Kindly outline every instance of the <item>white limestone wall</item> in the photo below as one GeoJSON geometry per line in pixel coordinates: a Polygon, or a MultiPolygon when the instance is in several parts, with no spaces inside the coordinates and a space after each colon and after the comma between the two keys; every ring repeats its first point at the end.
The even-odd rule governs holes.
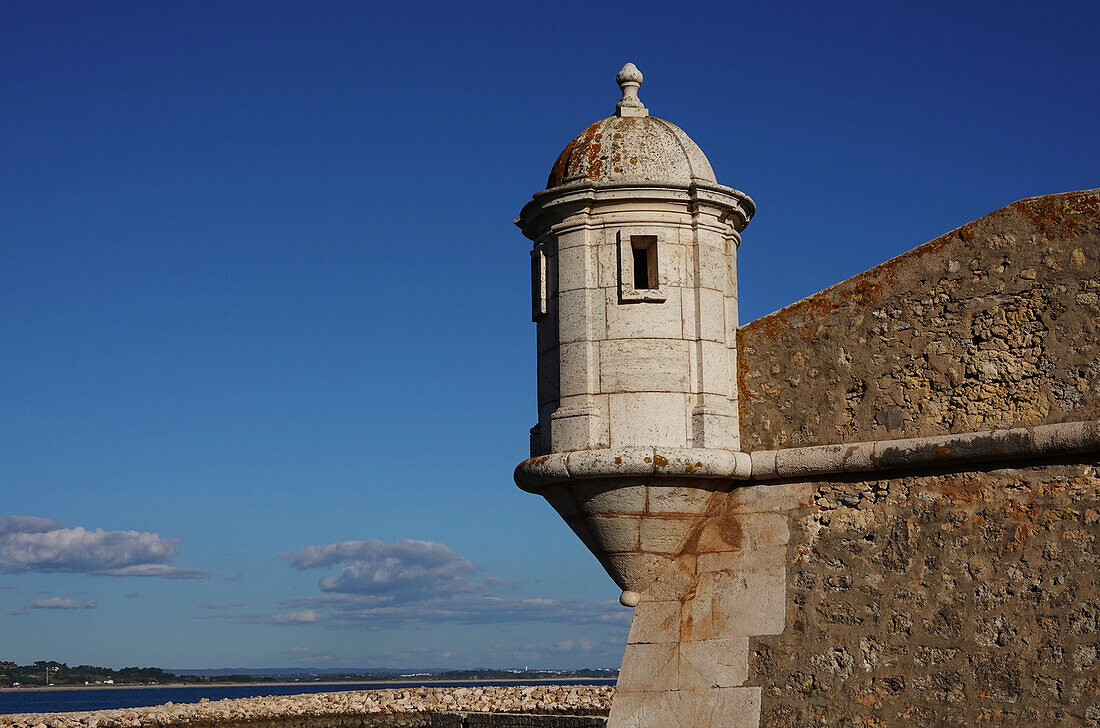
{"type": "Polygon", "coordinates": [[[545,256],[544,279],[532,281],[536,291],[546,288],[545,313],[535,315],[538,331],[539,425],[533,430],[532,454],[639,445],[644,446],[737,448],[735,368],[737,319],[736,268],[737,232],[720,218],[722,208],[697,203],[694,214],[688,204],[615,201],[576,210],[535,242],[534,256],[545,256]],[[640,292],[647,300],[634,300],[628,258],[631,236],[656,237],[659,290],[640,292]]]}

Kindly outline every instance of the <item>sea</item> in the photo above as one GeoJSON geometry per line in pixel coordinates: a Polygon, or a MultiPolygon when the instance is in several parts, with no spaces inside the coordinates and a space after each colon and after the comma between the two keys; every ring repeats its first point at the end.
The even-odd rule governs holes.
{"type": "MultiPolygon", "coordinates": [[[[205,698],[211,701],[224,699],[359,690],[404,689],[420,687],[507,686],[551,685],[552,681],[515,680],[517,681],[391,682],[354,683],[350,682],[328,683],[307,682],[288,684],[212,684],[164,687],[82,687],[78,688],[54,687],[34,690],[15,688],[0,689],[0,714],[25,713],[45,713],[101,710],[161,705],[167,703],[196,703],[205,698]]],[[[596,685],[615,685],[615,679],[570,680],[569,684],[596,685]]]]}

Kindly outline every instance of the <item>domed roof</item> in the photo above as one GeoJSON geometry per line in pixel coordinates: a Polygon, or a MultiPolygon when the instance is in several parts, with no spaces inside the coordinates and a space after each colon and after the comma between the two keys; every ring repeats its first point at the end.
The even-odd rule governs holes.
{"type": "Polygon", "coordinates": [[[572,140],[560,154],[550,173],[547,184],[548,189],[579,180],[601,183],[637,182],[646,183],[664,183],[687,186],[697,182],[717,183],[712,167],[701,149],[678,127],[664,120],[648,116],[624,117],[612,116],[594,123],[572,140]]]}
{"type": "Polygon", "coordinates": [[[636,94],[643,77],[633,63],[627,63],[616,77],[624,95],[617,105],[616,115],[595,122],[570,142],[560,154],[549,175],[547,189],[578,181],[601,183],[654,183],[687,186],[698,182],[718,184],[712,167],[700,148],[677,126],[667,121],[650,116],[636,94]]]}

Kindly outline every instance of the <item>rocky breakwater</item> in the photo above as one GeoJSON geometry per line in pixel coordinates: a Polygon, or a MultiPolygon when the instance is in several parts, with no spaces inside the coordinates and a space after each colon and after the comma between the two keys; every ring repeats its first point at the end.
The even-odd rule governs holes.
{"type": "Polygon", "coordinates": [[[547,685],[520,687],[488,686],[449,688],[429,688],[353,691],[260,697],[87,712],[22,714],[0,715],[0,728],[102,728],[156,726],[162,728],[255,727],[286,728],[416,728],[429,726],[431,712],[483,712],[567,715],[605,715],[609,712],[613,690],[612,686],[547,685]]]}

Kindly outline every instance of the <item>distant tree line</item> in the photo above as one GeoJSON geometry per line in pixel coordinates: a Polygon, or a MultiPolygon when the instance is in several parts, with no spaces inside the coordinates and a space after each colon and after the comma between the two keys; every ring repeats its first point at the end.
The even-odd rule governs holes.
{"type": "Polygon", "coordinates": [[[214,677],[202,675],[179,675],[154,667],[126,667],[117,669],[88,665],[69,666],[65,663],[53,661],[37,661],[31,665],[19,665],[9,662],[0,662],[0,687],[11,687],[16,684],[23,686],[43,686],[47,684],[62,686],[106,684],[145,685],[170,683],[249,682],[272,681],[276,678],[266,676],[256,677],[249,675],[221,675],[214,677]]]}
{"type": "Polygon", "coordinates": [[[31,665],[17,665],[12,662],[0,661],[0,687],[55,685],[59,686],[94,685],[146,685],[180,683],[192,684],[273,682],[278,681],[350,682],[381,681],[405,682],[418,681],[499,680],[578,679],[612,679],[617,677],[619,671],[608,669],[549,670],[528,670],[484,668],[399,674],[393,671],[379,672],[368,671],[318,674],[309,672],[255,675],[249,674],[176,674],[154,667],[128,667],[117,669],[87,665],[69,666],[65,663],[53,661],[37,661],[31,665]]]}

